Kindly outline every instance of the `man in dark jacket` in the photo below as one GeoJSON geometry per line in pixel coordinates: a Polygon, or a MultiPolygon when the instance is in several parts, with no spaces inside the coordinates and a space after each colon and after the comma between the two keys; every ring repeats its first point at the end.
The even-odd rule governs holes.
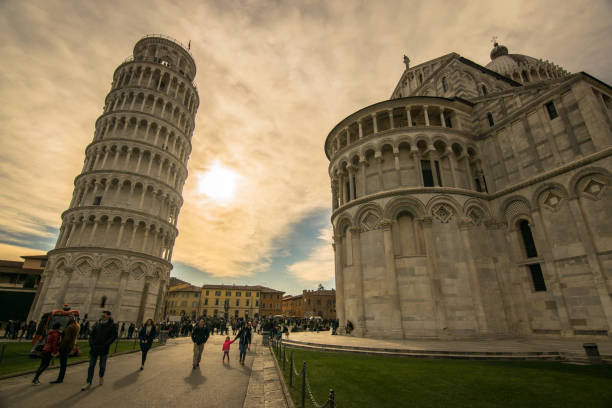
{"type": "Polygon", "coordinates": [[[194,346],[193,353],[194,351],[193,360],[193,369],[199,366],[204,346],[209,337],[210,333],[208,328],[205,324],[204,319],[200,319],[197,326],[193,330],[191,336],[194,346]]]}
{"type": "Polygon", "coordinates": [[[131,323],[128,328],[128,339],[131,339],[135,329],[135,327],[134,323],[131,323]]]}
{"type": "Polygon", "coordinates": [[[89,336],[90,354],[87,382],[82,391],[89,389],[93,379],[95,367],[98,357],[100,358],[99,379],[100,385],[103,385],[103,379],[105,371],[107,358],[110,346],[118,338],[117,327],[111,317],[111,311],[103,311],[101,318],[93,327],[89,336]]]}
{"type": "Polygon", "coordinates": [[[249,326],[244,322],[239,330],[239,331],[234,340],[239,339],[239,361],[241,365],[244,365],[246,357],[247,348],[249,347],[251,336],[251,330],[249,326]]]}
{"type": "Polygon", "coordinates": [[[74,348],[75,347],[80,328],[74,317],[70,317],[69,323],[64,330],[59,346],[60,369],[57,380],[50,382],[53,384],[62,383],[66,372],[68,357],[74,348]]]}

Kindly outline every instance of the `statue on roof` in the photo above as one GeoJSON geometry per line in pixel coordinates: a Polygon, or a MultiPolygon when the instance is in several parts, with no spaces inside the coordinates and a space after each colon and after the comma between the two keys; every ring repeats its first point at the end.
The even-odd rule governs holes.
{"type": "Polygon", "coordinates": [[[403,57],[403,61],[406,67],[406,70],[410,69],[409,68],[410,59],[405,55],[403,57]]]}

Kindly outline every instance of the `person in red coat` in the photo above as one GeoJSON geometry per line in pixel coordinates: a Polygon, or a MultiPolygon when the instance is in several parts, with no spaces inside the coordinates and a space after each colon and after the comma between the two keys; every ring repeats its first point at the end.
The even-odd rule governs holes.
{"type": "Polygon", "coordinates": [[[52,328],[48,333],[46,338],[46,342],[42,350],[41,355],[41,362],[39,367],[32,382],[33,385],[40,385],[39,378],[42,373],[48,367],[52,357],[56,357],[59,353],[59,346],[61,335],[58,330],[62,327],[60,323],[55,323],[52,328]]]}

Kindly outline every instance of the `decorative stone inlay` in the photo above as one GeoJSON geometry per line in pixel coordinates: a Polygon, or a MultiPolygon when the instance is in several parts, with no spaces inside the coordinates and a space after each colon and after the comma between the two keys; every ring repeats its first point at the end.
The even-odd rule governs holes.
{"type": "Polygon", "coordinates": [[[116,262],[112,261],[110,262],[104,266],[104,269],[105,273],[111,275],[118,274],[120,270],[120,267],[116,262]]]}
{"type": "Polygon", "coordinates": [[[141,276],[144,276],[146,272],[142,267],[141,265],[137,265],[131,270],[134,279],[139,279],[143,277],[141,276]]]}
{"type": "Polygon", "coordinates": [[[366,232],[367,231],[373,230],[378,228],[379,221],[379,217],[374,214],[375,213],[370,212],[362,219],[361,226],[362,231],[366,232]]]}
{"type": "Polygon", "coordinates": [[[562,200],[562,196],[557,192],[553,190],[549,190],[542,194],[542,205],[546,208],[550,210],[555,211],[559,210],[561,205],[562,200]]]}
{"type": "Polygon", "coordinates": [[[76,269],[81,275],[89,275],[92,269],[90,263],[85,260],[82,260],[77,264],[76,269]]]}
{"type": "Polygon", "coordinates": [[[605,189],[605,183],[602,182],[592,177],[586,184],[583,191],[589,196],[595,199],[600,199],[605,189]]]}
{"type": "Polygon", "coordinates": [[[468,210],[467,215],[470,221],[473,225],[477,226],[481,224],[484,217],[483,211],[476,207],[473,207],[468,210]]]}
{"type": "Polygon", "coordinates": [[[442,223],[447,223],[452,219],[454,215],[454,211],[451,207],[444,203],[440,203],[433,207],[432,212],[432,216],[436,219],[442,223]]]}

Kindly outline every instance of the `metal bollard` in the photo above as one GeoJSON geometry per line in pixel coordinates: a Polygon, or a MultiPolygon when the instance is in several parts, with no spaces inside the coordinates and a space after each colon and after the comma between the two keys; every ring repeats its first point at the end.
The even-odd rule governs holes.
{"type": "Polygon", "coordinates": [[[293,385],[293,375],[294,365],[293,354],[293,350],[291,350],[290,358],[290,362],[289,379],[289,384],[291,388],[293,385]]]}
{"type": "Polygon", "coordinates": [[[301,403],[301,407],[304,408],[305,408],[305,402],[306,382],[306,362],[303,362],[302,375],[302,384],[301,403]]]}
{"type": "Polygon", "coordinates": [[[334,408],[335,406],[335,394],[333,389],[330,389],[330,393],[329,398],[330,408],[334,408]]]}
{"type": "Polygon", "coordinates": [[[282,357],[282,365],[283,373],[285,370],[285,365],[286,349],[286,344],[283,348],[282,357]]]}

